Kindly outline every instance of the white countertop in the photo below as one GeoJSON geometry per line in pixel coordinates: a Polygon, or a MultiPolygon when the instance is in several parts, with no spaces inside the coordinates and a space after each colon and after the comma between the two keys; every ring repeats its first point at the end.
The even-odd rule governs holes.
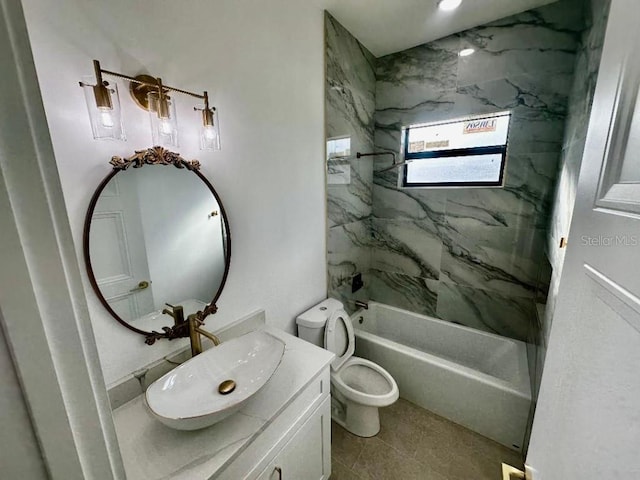
{"type": "Polygon", "coordinates": [[[113,414],[116,431],[128,480],[149,479],[149,480],[182,478],[192,480],[207,479],[228,465],[289,405],[296,395],[330,364],[334,354],[272,327],[264,327],[264,330],[283,340],[286,346],[282,362],[270,380],[239,412],[212,426],[198,431],[179,431],[168,428],[153,417],[144,404],[144,395],[139,396],[115,410],[113,414]]]}

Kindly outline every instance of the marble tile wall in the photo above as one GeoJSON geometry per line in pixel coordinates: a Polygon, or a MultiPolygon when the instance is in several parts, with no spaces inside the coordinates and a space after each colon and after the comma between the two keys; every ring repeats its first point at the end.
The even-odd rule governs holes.
{"type": "MultiPolygon", "coordinates": [[[[326,164],[329,173],[336,166],[349,169],[349,184],[327,184],[328,220],[328,295],[342,301],[349,310],[353,310],[353,298],[366,300],[368,296],[366,277],[370,268],[370,220],[372,209],[373,164],[369,161],[354,159],[330,161],[326,164]],[[365,287],[355,295],[351,295],[351,278],[360,271],[365,279],[365,287]]],[[[326,51],[326,138],[347,137],[351,138],[351,152],[372,152],[374,144],[375,84],[375,57],[327,12],[325,16],[326,51]]]]}
{"type": "Polygon", "coordinates": [[[553,270],[547,307],[542,324],[543,337],[545,345],[548,337],[566,249],[559,249],[560,239],[568,236],[575,200],[578,177],[585,145],[587,131],[599,68],[611,0],[589,0],[587,4],[587,26],[582,35],[575,68],[575,76],[569,101],[569,106],[556,189],[553,204],[547,246],[548,257],[553,270]]]}
{"type": "Polygon", "coordinates": [[[528,352],[533,401],[528,431],[530,431],[540,386],[546,353],[546,349],[566,250],[559,247],[561,237],[567,237],[574,207],[578,176],[584,150],[587,130],[599,68],[610,4],[610,0],[591,0],[586,2],[585,15],[586,27],[582,33],[576,58],[574,79],[570,94],[561,155],[551,213],[545,251],[548,262],[548,275],[550,280],[545,305],[537,305],[537,327],[534,331],[535,337],[529,339],[528,352]]]}
{"type": "Polygon", "coordinates": [[[505,110],[513,112],[505,188],[401,189],[397,187],[398,170],[378,175],[375,171],[386,164],[382,161],[375,161],[371,228],[372,236],[369,294],[371,299],[518,339],[527,340],[535,326],[535,299],[560,156],[577,51],[584,26],[581,1],[563,0],[554,4],[533,10],[377,60],[376,78],[375,148],[399,153],[401,126],[505,110]],[[476,52],[468,57],[458,57],[458,51],[470,47],[476,52]]]}

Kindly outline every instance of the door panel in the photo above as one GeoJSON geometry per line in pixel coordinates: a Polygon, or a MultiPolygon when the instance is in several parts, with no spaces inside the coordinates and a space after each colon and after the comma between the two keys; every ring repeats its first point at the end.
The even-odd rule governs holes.
{"type": "Polygon", "coordinates": [[[93,271],[100,289],[108,303],[121,318],[130,321],[154,310],[153,290],[152,285],[144,289],[137,289],[139,283],[143,281],[151,282],[140,210],[136,193],[138,188],[131,177],[119,176],[109,183],[95,208],[90,234],[90,242],[100,254],[92,256],[93,271]],[[121,184],[126,181],[133,184],[121,184]]]}
{"type": "Polygon", "coordinates": [[[122,318],[139,318],[140,309],[136,301],[137,296],[128,293],[120,296],[115,296],[107,298],[109,304],[115,312],[118,315],[122,318]]]}
{"type": "Polygon", "coordinates": [[[637,25],[637,2],[633,0],[612,0],[611,9],[599,75],[579,178],[575,206],[544,369],[527,462],[535,480],[604,480],[640,478],[640,349],[640,150],[640,123],[638,101],[640,82],[640,30],[637,25]]]}
{"type": "Polygon", "coordinates": [[[93,259],[93,267],[95,272],[101,272],[96,277],[98,284],[102,287],[106,287],[111,283],[132,279],[132,268],[126,240],[123,212],[109,212],[105,211],[95,215],[92,225],[92,238],[99,243],[102,254],[93,259]]]}
{"type": "MultiPolygon", "coordinates": [[[[638,153],[640,146],[640,107],[638,93],[640,86],[640,51],[634,48],[629,49],[627,44],[616,56],[616,64],[610,82],[616,82],[615,92],[609,93],[613,102],[609,117],[611,122],[606,130],[609,134],[604,151],[602,173],[598,188],[597,206],[624,212],[640,213],[640,157],[638,153]]],[[[638,28],[625,32],[629,44],[638,44],[638,28]]]]}
{"type": "Polygon", "coordinates": [[[331,473],[331,423],[330,398],[327,398],[318,408],[316,412],[306,421],[276,456],[274,460],[263,470],[256,480],[327,480],[331,473]]]}
{"type": "MultiPolygon", "coordinates": [[[[282,471],[282,480],[289,479],[297,479],[320,480],[328,478],[328,473],[325,477],[323,440],[325,431],[330,431],[330,409],[319,407],[320,412],[312,416],[301,428],[278,456],[275,463],[282,471]]],[[[330,405],[326,400],[323,405],[330,405]]]]}
{"type": "Polygon", "coordinates": [[[575,347],[566,352],[575,368],[569,368],[556,377],[559,388],[554,415],[559,421],[544,433],[546,440],[554,451],[548,453],[549,469],[539,476],[544,480],[577,479],[595,480],[633,478],[640,478],[640,468],[635,451],[640,443],[640,429],[636,427],[639,413],[640,385],[638,369],[640,362],[640,299],[619,287],[616,282],[586,265],[581,273],[586,277],[582,307],[573,318],[573,327],[567,335],[575,347]],[[631,463],[629,455],[634,455],[631,463]]]}

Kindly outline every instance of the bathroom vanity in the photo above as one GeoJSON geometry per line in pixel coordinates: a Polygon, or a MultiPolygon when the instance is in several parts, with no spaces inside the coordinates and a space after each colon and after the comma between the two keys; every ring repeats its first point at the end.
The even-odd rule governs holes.
{"type": "Polygon", "coordinates": [[[229,223],[219,195],[200,171],[200,163],[158,146],[125,157],[113,156],[109,163],[112,169],[96,189],[86,215],[83,244],[88,277],[100,303],[121,326],[144,338],[136,348],[156,348],[160,343],[170,356],[157,355],[153,364],[129,372],[109,388],[116,434],[128,480],[204,479],[317,480],[328,479],[331,472],[331,448],[330,367],[334,354],[264,324],[263,310],[212,333],[204,322],[213,317],[229,271],[231,248],[229,223]],[[202,352],[201,336],[222,345],[197,357],[193,362],[173,371],[180,363],[202,352]],[[189,337],[191,348],[173,352],[165,343],[189,337]],[[268,335],[246,333],[262,328],[268,335]],[[230,402],[220,401],[219,395],[228,395],[230,402]],[[206,425],[210,427],[187,431],[206,425]]]}
{"type": "Polygon", "coordinates": [[[247,479],[273,480],[288,479],[328,479],[331,472],[331,427],[329,366],[334,356],[329,352],[274,328],[263,326],[266,332],[285,342],[285,350],[281,363],[267,384],[246,403],[240,411],[208,428],[194,431],[171,430],[154,418],[145,405],[144,395],[140,395],[113,411],[115,426],[128,479],[177,479],[194,480],[215,478],[232,480],[247,479]]]}

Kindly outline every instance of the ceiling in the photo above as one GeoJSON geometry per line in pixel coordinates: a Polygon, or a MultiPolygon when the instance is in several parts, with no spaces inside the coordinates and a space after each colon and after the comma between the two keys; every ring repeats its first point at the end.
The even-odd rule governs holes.
{"type": "Polygon", "coordinates": [[[320,3],[348,30],[377,57],[400,51],[438,39],[474,27],[546,4],[552,3],[557,0],[464,0],[461,6],[453,11],[445,12],[438,9],[438,0],[315,0],[320,3]]]}

